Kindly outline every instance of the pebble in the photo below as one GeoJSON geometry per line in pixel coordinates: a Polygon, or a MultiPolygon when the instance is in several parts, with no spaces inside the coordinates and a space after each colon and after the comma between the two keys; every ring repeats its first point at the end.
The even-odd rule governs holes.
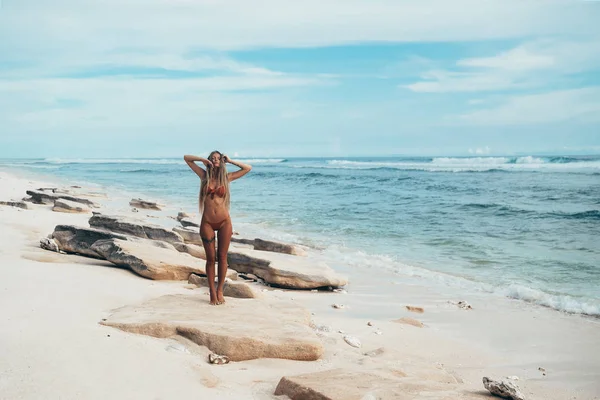
{"type": "Polygon", "coordinates": [[[333,304],[332,307],[336,309],[342,309],[346,307],[342,304],[333,304]]]}
{"type": "Polygon", "coordinates": [[[347,342],[346,343],[353,347],[358,348],[362,347],[361,346],[361,344],[360,340],[352,336],[347,335],[343,337],[345,338],[343,339],[347,342]]]}
{"type": "Polygon", "coordinates": [[[367,324],[369,326],[373,326],[372,322],[369,321],[367,324]]]}

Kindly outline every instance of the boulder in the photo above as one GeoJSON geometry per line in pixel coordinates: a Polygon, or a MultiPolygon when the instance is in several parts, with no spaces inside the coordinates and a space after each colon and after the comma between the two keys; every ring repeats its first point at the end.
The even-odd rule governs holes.
{"type": "Polygon", "coordinates": [[[516,384],[509,380],[503,381],[496,381],[492,380],[487,377],[483,377],[483,383],[485,388],[492,394],[503,398],[517,400],[524,400],[524,396],[519,390],[516,384]]]}
{"type": "Polygon", "coordinates": [[[63,199],[83,204],[89,207],[95,208],[99,208],[99,205],[87,199],[73,196],[68,194],[62,193],[55,193],[51,191],[27,190],[26,193],[30,196],[33,203],[40,204],[54,204],[55,200],[59,199],[63,199]]]}
{"type": "Polygon", "coordinates": [[[53,211],[57,212],[74,213],[90,213],[91,209],[83,204],[63,199],[56,199],[54,203],[53,211]]]}
{"type": "Polygon", "coordinates": [[[200,224],[198,223],[194,220],[190,218],[183,218],[179,220],[182,226],[187,227],[192,227],[199,228],[200,224]]]}
{"type": "Polygon", "coordinates": [[[149,224],[143,221],[139,221],[117,216],[111,216],[100,214],[95,214],[90,218],[89,223],[91,227],[129,235],[148,239],[164,241],[170,243],[183,243],[183,238],[178,234],[170,230],[157,225],[149,224]]]}
{"type": "Polygon", "coordinates": [[[206,275],[205,271],[204,262],[185,253],[181,253],[174,249],[159,248],[143,242],[136,242],[118,239],[97,240],[90,248],[105,259],[118,266],[127,268],[144,277],[156,280],[188,280],[191,273],[206,275]]]}
{"type": "Polygon", "coordinates": [[[92,245],[97,241],[110,239],[131,240],[136,240],[142,242],[147,242],[148,245],[166,248],[167,249],[174,250],[173,246],[165,242],[145,240],[139,238],[93,228],[70,226],[72,225],[58,225],[52,234],[52,238],[56,243],[59,249],[65,252],[82,255],[95,258],[102,258],[97,252],[91,249],[92,245]]]}
{"type": "Polygon", "coordinates": [[[176,227],[172,230],[180,235],[185,243],[195,244],[196,245],[203,246],[202,240],[198,229],[186,228],[176,227]]]}
{"type": "Polygon", "coordinates": [[[228,254],[229,266],[239,272],[254,274],[270,284],[285,288],[298,289],[314,289],[322,287],[339,287],[347,284],[347,278],[339,275],[326,264],[312,259],[284,254],[238,248],[228,254]]]}
{"type": "MultiPolygon", "coordinates": [[[[255,291],[248,284],[241,282],[225,282],[224,286],[223,291],[224,296],[238,298],[256,298],[260,296],[255,291]]],[[[208,278],[200,276],[195,274],[191,274],[188,280],[189,283],[195,285],[199,287],[208,287],[208,278]]]]}
{"type": "Polygon", "coordinates": [[[19,208],[24,209],[29,209],[29,207],[26,202],[22,201],[14,201],[10,200],[12,201],[0,201],[0,205],[10,206],[19,208]]]}
{"type": "Polygon", "coordinates": [[[231,240],[232,243],[238,243],[240,244],[252,246],[253,249],[255,240],[253,239],[249,239],[232,237],[231,240]]]}
{"type": "Polygon", "coordinates": [[[224,305],[210,306],[207,296],[169,295],[147,301],[139,306],[126,306],[116,310],[101,324],[114,327],[129,332],[148,335],[153,337],[166,338],[181,336],[201,346],[206,346],[211,352],[228,357],[232,361],[241,361],[262,358],[275,358],[306,361],[318,360],[323,352],[322,344],[316,335],[309,326],[310,316],[308,311],[291,302],[279,301],[270,303],[259,300],[230,298],[224,305]]]}
{"type": "Polygon", "coordinates": [[[348,400],[381,399],[391,400],[410,399],[418,397],[418,393],[413,393],[414,397],[401,387],[402,383],[401,379],[391,379],[375,372],[353,371],[341,369],[329,370],[281,378],[273,395],[278,396],[286,395],[289,399],[300,400],[348,400]]]}
{"type": "Polygon", "coordinates": [[[306,251],[300,247],[296,245],[279,242],[263,240],[258,238],[254,239],[254,249],[257,250],[275,252],[293,255],[300,256],[307,256],[306,251]]]}
{"type": "Polygon", "coordinates": [[[186,253],[194,257],[206,260],[206,254],[204,248],[193,244],[181,243],[174,243],[173,245],[177,251],[184,253],[186,253]]]}
{"type": "Polygon", "coordinates": [[[155,202],[148,201],[138,198],[136,199],[132,199],[129,203],[130,206],[141,209],[145,209],[152,210],[161,211],[161,208],[159,204],[155,202]]]}

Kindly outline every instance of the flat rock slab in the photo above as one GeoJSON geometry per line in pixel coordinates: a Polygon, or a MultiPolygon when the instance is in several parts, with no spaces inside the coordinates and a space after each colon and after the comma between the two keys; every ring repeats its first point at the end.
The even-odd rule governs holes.
{"type": "Polygon", "coordinates": [[[314,289],[322,287],[339,287],[348,284],[347,279],[333,271],[327,264],[313,260],[309,258],[269,252],[238,248],[234,251],[230,251],[228,255],[229,266],[239,272],[254,274],[270,284],[285,288],[298,289],[314,289]]]}
{"type": "Polygon", "coordinates": [[[148,224],[143,221],[139,221],[119,216],[112,216],[100,214],[96,214],[90,218],[89,223],[91,227],[105,230],[134,236],[148,239],[165,241],[171,243],[182,243],[183,239],[179,234],[163,227],[156,225],[148,224]]]}
{"type": "MultiPolygon", "coordinates": [[[[118,266],[125,267],[144,277],[156,280],[188,280],[190,274],[194,273],[202,275],[206,275],[205,270],[205,262],[188,254],[179,252],[176,250],[156,247],[142,242],[136,242],[118,239],[98,240],[90,248],[99,254],[105,259],[118,266]]],[[[232,274],[237,275],[236,271],[228,271],[228,274],[232,274]]]]}
{"type": "Polygon", "coordinates": [[[186,227],[176,227],[172,230],[182,237],[185,243],[194,244],[199,246],[203,246],[200,234],[199,233],[199,229],[190,228],[186,227]]]}
{"type": "Polygon", "coordinates": [[[143,305],[123,307],[117,310],[101,324],[114,327],[129,332],[163,338],[182,336],[202,346],[206,346],[211,352],[229,357],[231,361],[241,361],[262,358],[277,358],[294,360],[311,361],[319,359],[323,352],[322,344],[316,335],[309,326],[310,318],[309,312],[293,303],[283,301],[270,303],[248,299],[228,299],[226,304],[212,307],[205,296],[169,295],[147,301],[143,305]]]}
{"type": "Polygon", "coordinates": [[[142,209],[161,211],[161,205],[155,202],[148,201],[138,198],[133,198],[129,203],[130,206],[142,209]]]}
{"type": "Polygon", "coordinates": [[[63,199],[56,199],[54,203],[53,211],[57,212],[72,213],[91,213],[91,209],[84,204],[71,201],[63,199]]]}
{"type": "MultiPolygon", "coordinates": [[[[68,253],[75,254],[102,259],[103,257],[95,251],[91,249],[92,245],[97,241],[110,239],[133,240],[144,241],[144,239],[93,228],[72,226],[73,225],[57,225],[52,235],[52,238],[60,250],[68,253]]],[[[168,243],[159,241],[152,241],[148,240],[145,242],[149,245],[174,250],[174,247],[168,243]]]]}
{"type": "Polygon", "coordinates": [[[257,237],[254,241],[254,249],[258,250],[282,253],[287,254],[299,256],[308,256],[305,250],[299,246],[291,244],[280,242],[264,240],[257,237]]]}
{"type": "MultiPolygon", "coordinates": [[[[240,298],[256,298],[261,296],[252,289],[250,285],[242,282],[225,282],[223,290],[223,295],[227,297],[240,298]]],[[[209,282],[207,277],[203,277],[195,274],[191,274],[188,280],[188,283],[193,284],[199,287],[209,287],[208,282],[209,282]]]]}
{"type": "Polygon", "coordinates": [[[27,195],[31,196],[31,201],[38,204],[53,204],[58,199],[63,199],[83,204],[89,207],[95,208],[99,208],[99,205],[87,199],[82,198],[73,196],[69,194],[49,191],[31,190],[26,190],[27,195]]]}
{"type": "Polygon", "coordinates": [[[349,371],[341,369],[330,370],[290,377],[282,377],[275,391],[276,396],[285,395],[294,400],[351,400],[374,399],[414,399],[401,391],[401,381],[362,371],[349,371]]]}
{"type": "Polygon", "coordinates": [[[13,200],[9,201],[0,201],[0,205],[10,206],[19,208],[24,209],[29,209],[29,206],[23,201],[16,201],[13,200]]]}
{"type": "Polygon", "coordinates": [[[178,221],[180,222],[182,226],[187,227],[192,227],[199,228],[200,224],[193,219],[191,218],[183,218],[178,221]]]}

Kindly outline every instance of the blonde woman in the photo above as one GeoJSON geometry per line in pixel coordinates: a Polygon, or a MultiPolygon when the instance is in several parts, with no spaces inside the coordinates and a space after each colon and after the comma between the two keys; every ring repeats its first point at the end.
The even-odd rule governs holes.
{"type": "Polygon", "coordinates": [[[201,181],[199,200],[199,206],[202,217],[200,227],[200,234],[206,254],[206,270],[209,286],[211,305],[224,304],[223,289],[228,266],[227,261],[227,254],[232,234],[232,224],[229,212],[230,198],[229,183],[244,176],[253,168],[249,165],[234,161],[218,151],[212,151],[207,159],[185,154],[184,159],[190,168],[200,177],[201,181]],[[242,169],[234,172],[228,173],[226,169],[226,162],[242,169]],[[215,262],[218,256],[218,283],[215,289],[215,262]],[[205,169],[197,165],[196,161],[203,162],[205,169]],[[218,252],[215,243],[215,238],[218,238],[218,252]]]}

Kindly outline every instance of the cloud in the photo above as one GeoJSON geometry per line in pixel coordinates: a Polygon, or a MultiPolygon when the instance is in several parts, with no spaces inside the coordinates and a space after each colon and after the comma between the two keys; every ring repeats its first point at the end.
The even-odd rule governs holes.
{"type": "Polygon", "coordinates": [[[460,123],[472,125],[525,125],[554,123],[568,121],[596,123],[600,121],[600,87],[554,91],[540,94],[510,96],[499,106],[492,108],[479,110],[463,114],[457,118],[460,123]]]}
{"type": "Polygon", "coordinates": [[[504,91],[539,87],[544,86],[549,82],[558,83],[562,78],[571,74],[600,69],[600,37],[579,41],[573,41],[539,40],[528,42],[493,56],[486,57],[461,59],[456,62],[453,69],[441,70],[430,70],[422,74],[420,81],[402,86],[414,92],[429,93],[504,91]]]}

